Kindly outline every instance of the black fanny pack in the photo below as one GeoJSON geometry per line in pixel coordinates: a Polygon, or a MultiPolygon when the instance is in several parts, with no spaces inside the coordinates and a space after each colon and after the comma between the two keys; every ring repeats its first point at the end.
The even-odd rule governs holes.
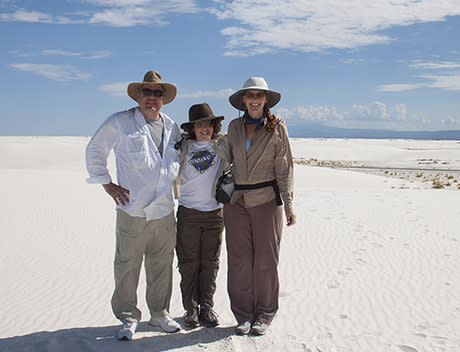
{"type": "Polygon", "coordinates": [[[280,194],[279,188],[276,180],[271,180],[273,181],[267,181],[255,184],[245,184],[243,185],[239,184],[235,184],[234,186],[234,190],[251,190],[263,188],[272,186],[276,196],[276,201],[278,206],[283,205],[283,203],[280,194]]]}

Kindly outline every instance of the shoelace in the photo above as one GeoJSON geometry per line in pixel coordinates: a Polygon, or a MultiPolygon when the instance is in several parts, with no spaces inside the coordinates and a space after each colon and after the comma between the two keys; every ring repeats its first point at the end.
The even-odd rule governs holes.
{"type": "Polygon", "coordinates": [[[134,324],[134,322],[126,320],[126,321],[123,322],[123,324],[122,329],[125,330],[129,330],[134,324]]]}

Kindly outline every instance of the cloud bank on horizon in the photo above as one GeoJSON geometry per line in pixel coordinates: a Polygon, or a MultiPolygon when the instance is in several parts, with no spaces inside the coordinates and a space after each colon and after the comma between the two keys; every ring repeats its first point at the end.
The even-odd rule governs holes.
{"type": "MultiPolygon", "coordinates": [[[[44,1],[37,4],[19,0],[5,0],[0,2],[0,26],[22,25],[30,31],[41,26],[53,26],[57,38],[62,27],[70,28],[81,35],[76,37],[75,45],[63,45],[62,39],[37,41],[33,46],[26,38],[27,30],[14,32],[15,46],[12,40],[2,46],[8,55],[6,65],[9,70],[27,72],[57,82],[89,82],[98,74],[92,65],[110,64],[113,74],[95,89],[111,97],[124,97],[128,81],[116,77],[117,66],[124,64],[123,42],[116,44],[111,39],[106,47],[76,44],[84,38],[91,44],[91,37],[102,38],[110,33],[134,33],[142,43],[152,32],[154,43],[151,54],[146,47],[142,49],[150,62],[155,61],[162,46],[174,51],[171,55],[184,55],[179,44],[174,47],[169,41],[178,42],[186,37],[196,42],[195,51],[204,53],[210,67],[228,67],[229,63],[239,68],[263,61],[275,71],[284,65],[280,58],[288,60],[293,72],[300,76],[314,77],[317,70],[323,75],[316,81],[305,80],[306,89],[303,95],[320,97],[308,105],[298,97],[277,108],[277,112],[290,119],[318,122],[340,127],[371,127],[405,129],[436,129],[460,127],[458,95],[460,90],[460,53],[458,36],[446,37],[446,33],[460,33],[460,2],[456,0],[350,0],[346,1],[326,0],[230,0],[205,1],[185,0],[162,1],[154,0],[78,0],[70,2],[44,1]],[[200,31],[194,26],[201,21],[207,32],[200,31]],[[217,48],[205,48],[208,41],[219,44],[217,48]],[[429,40],[437,44],[435,49],[429,50],[429,40]],[[321,79],[331,85],[321,87],[321,79]],[[350,101],[342,102],[350,94],[350,101]]],[[[179,98],[187,105],[193,99],[212,100],[218,106],[225,104],[228,96],[240,87],[226,83],[225,78],[216,85],[193,86],[189,83],[179,86],[179,98]]],[[[284,96],[296,96],[288,90],[290,80],[279,78],[272,81],[279,83],[284,96]]],[[[187,60],[198,67],[203,59],[192,54],[187,60]]],[[[190,74],[186,79],[198,82],[203,79],[190,74]]],[[[298,92],[305,88],[298,83],[291,88],[298,92]]],[[[206,67],[202,67],[195,75],[204,74],[206,67]]],[[[269,81],[271,72],[261,72],[269,81]]]]}

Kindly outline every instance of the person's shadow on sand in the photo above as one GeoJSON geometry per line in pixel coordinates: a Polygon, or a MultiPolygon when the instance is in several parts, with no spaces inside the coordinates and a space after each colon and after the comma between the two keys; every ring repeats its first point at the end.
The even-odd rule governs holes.
{"type": "Polygon", "coordinates": [[[82,352],[90,351],[106,352],[128,351],[132,352],[141,351],[164,351],[189,347],[194,345],[211,343],[227,339],[234,334],[234,327],[199,328],[192,330],[182,330],[178,333],[168,334],[157,328],[152,327],[146,322],[140,322],[134,340],[130,341],[119,341],[114,336],[118,329],[118,325],[103,327],[76,328],[60,330],[52,332],[44,331],[31,334],[0,339],[0,351],[11,352],[82,352]]]}

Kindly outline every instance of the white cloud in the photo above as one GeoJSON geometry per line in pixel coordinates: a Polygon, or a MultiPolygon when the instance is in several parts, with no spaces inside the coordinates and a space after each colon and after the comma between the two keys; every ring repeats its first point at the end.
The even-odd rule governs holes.
{"type": "Polygon", "coordinates": [[[457,69],[460,68],[460,63],[447,61],[432,62],[428,62],[416,60],[411,63],[409,67],[419,70],[430,70],[430,72],[436,71],[435,73],[425,74],[418,74],[416,77],[418,81],[423,80],[418,83],[406,83],[386,84],[377,86],[376,90],[380,92],[398,92],[418,89],[421,88],[428,88],[448,90],[460,90],[460,71],[457,69]]]}
{"type": "Polygon", "coordinates": [[[94,4],[99,6],[116,7],[137,6],[149,3],[152,0],[86,0],[86,2],[94,4]]]}
{"type": "Polygon", "coordinates": [[[415,123],[420,125],[427,126],[425,125],[430,125],[432,122],[432,120],[423,118],[421,115],[420,117],[416,117],[415,119],[415,123]]]}
{"type": "Polygon", "coordinates": [[[228,89],[222,89],[218,91],[198,91],[189,93],[185,93],[179,92],[178,97],[181,98],[199,98],[216,97],[220,98],[229,96],[235,92],[236,91],[230,88],[226,88],[228,89]]]}
{"type": "Polygon", "coordinates": [[[458,119],[453,118],[449,116],[447,119],[441,121],[441,124],[447,126],[452,126],[458,128],[460,125],[460,118],[458,119]]]}
{"type": "Polygon", "coordinates": [[[410,66],[410,67],[418,69],[449,69],[460,68],[460,63],[454,62],[447,62],[443,61],[439,62],[432,62],[414,61],[410,66]]]}
{"type": "Polygon", "coordinates": [[[91,52],[80,58],[85,59],[91,60],[94,59],[99,59],[107,57],[111,55],[112,53],[111,51],[105,50],[100,50],[102,51],[97,51],[91,52]]]}
{"type": "Polygon", "coordinates": [[[296,107],[291,109],[283,108],[277,108],[274,112],[280,116],[285,119],[302,119],[315,122],[322,122],[334,120],[341,120],[344,118],[343,115],[338,113],[335,107],[321,106],[311,106],[307,107],[296,107]]]}
{"type": "Polygon", "coordinates": [[[239,23],[220,31],[223,35],[228,37],[227,48],[227,55],[252,55],[262,52],[277,50],[288,49],[306,52],[318,52],[333,48],[343,49],[388,42],[393,39],[381,32],[394,26],[405,26],[424,22],[443,21],[447,16],[460,15],[460,2],[456,0],[444,0],[440,1],[426,0],[396,0],[392,1],[384,0],[350,0],[346,1],[328,0],[287,0],[283,1],[275,0],[213,0],[217,8],[209,10],[222,20],[230,20],[239,23]]]}
{"type": "Polygon", "coordinates": [[[387,85],[383,85],[377,86],[376,90],[379,92],[398,92],[412,90],[419,88],[424,85],[416,84],[385,84],[387,85]]]}
{"type": "Polygon", "coordinates": [[[460,90],[460,72],[455,73],[442,75],[424,75],[418,77],[429,80],[423,83],[413,84],[393,84],[381,85],[376,88],[378,92],[398,92],[418,89],[421,88],[430,88],[448,90],[460,90]]]}
{"type": "Polygon", "coordinates": [[[55,22],[52,15],[45,13],[34,11],[30,11],[23,9],[19,9],[12,13],[4,13],[0,14],[0,20],[3,21],[12,22],[16,21],[21,22],[30,22],[51,23],[55,22]]]}
{"type": "Polygon", "coordinates": [[[400,104],[388,107],[384,103],[376,101],[368,105],[353,105],[351,112],[347,113],[348,119],[353,120],[380,121],[399,121],[407,119],[406,110],[405,104],[400,104]]]}
{"type": "Polygon", "coordinates": [[[100,87],[98,89],[112,96],[126,96],[127,92],[127,88],[130,82],[116,82],[118,83],[107,84],[100,87]]]}
{"type": "Polygon", "coordinates": [[[96,23],[118,27],[126,27],[151,23],[160,24],[164,24],[168,23],[165,18],[170,14],[193,13],[201,11],[196,5],[194,0],[170,0],[166,1],[150,0],[80,0],[95,5],[93,13],[83,12],[75,12],[67,16],[57,15],[30,10],[22,9],[15,9],[8,13],[4,13],[0,14],[0,21],[34,22],[61,24],[78,23],[96,23]]]}
{"type": "Polygon", "coordinates": [[[285,119],[294,122],[297,120],[306,120],[312,122],[317,122],[332,125],[347,125],[352,122],[359,122],[359,126],[365,123],[380,123],[399,122],[407,120],[406,104],[400,104],[389,106],[381,102],[376,101],[368,105],[354,105],[350,108],[339,112],[335,106],[312,106],[305,107],[301,106],[292,108],[277,108],[273,112],[285,119]]]}
{"type": "Polygon", "coordinates": [[[88,79],[92,75],[79,72],[79,70],[73,66],[69,65],[61,65],[41,64],[19,63],[11,64],[12,67],[20,70],[33,73],[56,81],[61,81],[84,80],[88,79]]]}
{"type": "Polygon", "coordinates": [[[427,87],[448,90],[460,90],[460,72],[456,72],[448,75],[425,75],[420,77],[433,81],[426,84],[427,87]]]}
{"type": "Polygon", "coordinates": [[[58,49],[44,49],[40,51],[33,53],[22,53],[16,50],[14,51],[10,51],[9,53],[18,57],[24,57],[45,56],[52,55],[56,56],[79,57],[82,59],[92,60],[93,59],[99,59],[104,58],[109,56],[113,53],[107,50],[93,51],[86,53],[75,52],[58,49]]]}
{"type": "MultiPolygon", "coordinates": [[[[94,14],[89,21],[89,23],[100,23],[116,27],[126,27],[145,24],[149,23],[151,15],[146,13],[143,8],[121,9],[116,8],[112,9],[108,9],[94,14]]],[[[156,19],[155,22],[159,24],[165,24],[161,19],[156,19]]]]}
{"type": "Polygon", "coordinates": [[[41,51],[42,56],[43,55],[51,55],[68,56],[80,56],[81,54],[79,53],[56,49],[45,49],[41,51]]]}
{"type": "Polygon", "coordinates": [[[25,53],[21,52],[18,50],[11,50],[13,51],[8,51],[8,53],[17,57],[28,57],[35,56],[38,54],[30,53],[25,53]]]}
{"type": "Polygon", "coordinates": [[[89,20],[89,23],[99,23],[111,26],[120,27],[125,27],[153,23],[161,25],[169,23],[165,19],[166,15],[170,14],[189,13],[194,13],[201,10],[195,4],[195,0],[174,0],[166,1],[144,0],[118,0],[114,1],[108,0],[89,0],[87,1],[103,7],[108,7],[105,9],[94,13],[89,20]]]}

